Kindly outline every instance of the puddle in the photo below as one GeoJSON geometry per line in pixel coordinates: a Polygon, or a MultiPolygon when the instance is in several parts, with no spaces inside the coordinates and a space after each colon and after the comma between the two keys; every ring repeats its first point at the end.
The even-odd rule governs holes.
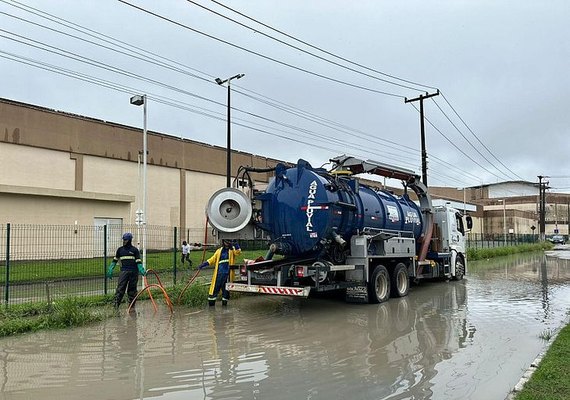
{"type": "Polygon", "coordinates": [[[138,303],[136,316],[122,316],[92,326],[68,330],[43,332],[0,340],[0,399],[54,398],[66,399],[304,399],[503,399],[545,344],[539,336],[543,330],[558,328],[570,307],[570,260],[533,254],[471,263],[469,274],[463,282],[434,282],[413,286],[408,297],[377,305],[348,304],[333,298],[295,299],[271,297],[244,297],[223,308],[196,310],[177,308],[171,318],[165,306],[155,315],[150,304],[138,303]]]}

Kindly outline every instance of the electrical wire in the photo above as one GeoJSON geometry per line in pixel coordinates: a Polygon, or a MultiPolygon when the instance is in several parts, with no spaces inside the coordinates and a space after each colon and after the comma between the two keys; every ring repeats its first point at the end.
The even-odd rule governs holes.
{"type": "MultiPolygon", "coordinates": [[[[0,50],[0,57],[45,70],[93,84],[124,93],[131,94],[134,92],[140,92],[140,89],[112,83],[112,82],[93,77],[86,74],[80,73],[59,67],[43,62],[0,50]]],[[[288,136],[279,134],[240,123],[235,122],[232,124],[264,134],[305,145],[333,152],[336,155],[339,151],[338,149],[325,146],[313,142],[309,142],[292,138],[288,136]]],[[[151,94],[147,94],[148,98],[153,101],[162,104],[201,115],[221,121],[225,121],[224,117],[217,117],[205,112],[197,110],[183,105],[177,100],[172,100],[164,97],[151,94]]],[[[354,152],[355,156],[365,158],[369,158],[368,154],[359,153],[354,152]]],[[[458,182],[465,183],[449,176],[448,179],[456,180],[458,182]]],[[[346,147],[343,143],[343,149],[346,147]]]]}
{"type": "Polygon", "coordinates": [[[214,3],[247,19],[252,21],[262,26],[305,45],[309,47],[336,58],[369,71],[374,72],[380,75],[387,77],[413,85],[436,90],[437,88],[408,80],[371,68],[338,55],[319,47],[297,38],[281,30],[275,28],[236,10],[220,2],[213,0],[209,0],[214,3]]]}
{"type": "MultiPolygon", "coordinates": [[[[211,77],[213,76],[201,71],[178,62],[161,56],[157,54],[96,31],[90,29],[32,7],[14,1],[22,6],[7,3],[12,6],[68,28],[118,47],[130,53],[125,53],[89,40],[18,17],[5,13],[2,14],[19,20],[28,23],[98,46],[141,60],[149,62],[208,82],[212,81],[187,72],[181,69],[159,60],[166,60],[175,64],[211,77]],[[135,53],[130,47],[140,50],[135,53]],[[149,57],[149,54],[155,57],[149,57]]],[[[234,91],[241,94],[286,112],[293,114],[336,130],[335,125],[349,131],[362,133],[370,139],[366,140],[377,140],[385,142],[381,145],[401,151],[400,148],[404,148],[419,153],[419,150],[413,148],[402,144],[377,137],[336,122],[315,115],[285,104],[250,90],[243,88],[241,89],[270,100],[275,103],[265,101],[254,96],[248,95],[238,90],[234,89],[234,91]],[[280,103],[283,107],[275,105],[280,103]],[[389,142],[392,146],[384,144],[389,142]],[[325,121],[332,125],[324,124],[325,121]]],[[[450,168],[455,169],[476,179],[477,177],[446,162],[432,154],[432,159],[437,162],[450,168]]],[[[5,3],[5,0],[0,0],[5,3]]]]}
{"type": "Polygon", "coordinates": [[[110,36],[83,26],[41,10],[22,3],[15,0],[10,0],[10,3],[6,0],[0,0],[2,2],[6,4],[37,16],[65,27],[113,45],[136,54],[140,54],[133,51],[131,47],[145,54],[145,57],[153,56],[170,62],[174,64],[195,72],[214,78],[214,76],[207,73],[183,64],[163,56],[161,56],[151,51],[144,49],[110,36]]]}
{"type": "MultiPolygon", "coordinates": [[[[74,60],[86,63],[109,71],[118,73],[164,87],[168,89],[177,91],[184,94],[193,96],[205,101],[209,101],[221,106],[225,106],[224,104],[217,102],[170,85],[129,72],[79,55],[75,53],[68,52],[59,48],[42,43],[29,38],[24,38],[36,44],[40,44],[53,50],[42,48],[4,35],[0,35],[2,37],[11,40],[62,56],[68,57],[74,60]]],[[[292,125],[283,123],[252,113],[242,110],[237,110],[248,115],[280,125],[306,133],[311,134],[324,140],[333,140],[350,148],[359,149],[352,144],[318,134],[316,132],[296,127],[292,125]]],[[[383,156],[392,156],[387,158],[400,160],[402,155],[388,152],[384,152],[383,156]]],[[[1,32],[6,32],[17,37],[22,38],[22,36],[0,29],[1,32]]]]}
{"type": "MultiPolygon", "coordinates": [[[[180,68],[170,65],[159,60],[154,59],[140,53],[135,52],[123,46],[118,46],[121,50],[126,50],[134,54],[125,53],[125,52],[103,44],[87,39],[41,24],[7,13],[0,11],[0,15],[4,15],[8,17],[13,18],[22,22],[36,26],[78,40],[109,50],[122,55],[128,56],[141,61],[166,68],[176,72],[178,72],[194,78],[202,80],[212,84],[216,84],[210,80],[197,75],[180,68]]],[[[106,40],[104,41],[108,42],[116,46],[116,44],[106,40]]],[[[94,35],[88,35],[94,37],[94,35]]]]}
{"type": "Polygon", "coordinates": [[[343,85],[375,93],[404,99],[405,97],[401,95],[384,91],[374,89],[327,76],[274,58],[238,45],[228,41],[201,31],[179,22],[130,3],[124,0],[116,0],[126,5],[155,17],[203,36],[246,52],[281,65],[297,70],[301,72],[343,85]]]}
{"type": "Polygon", "coordinates": [[[355,69],[310,52],[299,47],[291,44],[284,41],[238,21],[198,3],[192,0],[186,0],[187,2],[225,19],[254,32],[286,46],[302,52],[320,60],[367,77],[389,84],[416,91],[423,91],[422,89],[390,81],[355,69]]]}
{"type": "Polygon", "coordinates": [[[492,166],[508,180],[512,179],[511,177],[498,168],[477,148],[473,144],[453,122],[449,117],[443,110],[434,98],[430,98],[439,110],[449,122],[457,131],[467,142],[480,156],[492,166]]]}
{"type": "Polygon", "coordinates": [[[514,176],[521,180],[525,180],[510,169],[497,157],[495,155],[479,138],[467,124],[464,120],[450,103],[444,93],[440,91],[442,97],[455,114],[465,126],[469,131],[485,149],[498,162],[507,170],[514,176]]]}
{"type": "MultiPolygon", "coordinates": [[[[472,161],[475,164],[487,172],[492,175],[499,179],[504,179],[493,172],[489,170],[471,157],[467,154],[459,147],[447,136],[431,122],[428,118],[424,116],[424,118],[440,135],[444,138],[455,148],[468,159],[472,161]]],[[[413,108],[419,113],[420,113],[419,109],[412,103],[410,103],[413,108]]]]}
{"type": "MultiPolygon", "coordinates": [[[[281,34],[300,43],[344,61],[375,72],[379,74],[410,83],[413,83],[394,76],[386,74],[380,71],[374,70],[344,58],[315,46],[305,41],[299,39],[280,30],[274,28],[262,22],[223,4],[214,0],[210,0],[214,3],[243,17],[258,24],[281,34]]],[[[271,39],[278,41],[278,42],[321,59],[323,58],[297,47],[259,31],[251,27],[197,3],[191,0],[185,0],[188,2],[242,26],[252,30],[271,39]]],[[[500,164],[514,176],[522,180],[522,178],[513,172],[484,145],[476,134],[469,127],[442,93],[442,96],[448,105],[462,122],[479,142],[500,164]]],[[[447,119],[464,138],[486,161],[509,179],[510,177],[491,163],[465,136],[441,108],[434,99],[432,99],[447,119]]],[[[420,86],[436,89],[437,88],[418,84],[420,86]]],[[[366,76],[376,79],[376,77],[366,74],[366,76]]],[[[330,60],[324,59],[324,61],[331,62],[330,60]]],[[[403,86],[409,88],[409,86],[403,86]]]]}
{"type": "MultiPolygon", "coordinates": [[[[24,20],[18,17],[15,17],[11,15],[6,13],[2,13],[2,14],[15,18],[17,18],[23,21],[48,29],[67,35],[76,39],[83,40],[94,45],[96,45],[107,49],[113,51],[133,57],[134,57],[140,60],[143,60],[148,61],[143,57],[139,57],[135,55],[123,53],[117,50],[85,39],[56,30],[52,28],[47,27],[43,25],[24,20]]],[[[177,72],[186,73],[186,71],[184,71],[178,68],[173,68],[167,64],[158,62],[160,63],[155,64],[161,66],[175,70],[177,72]]],[[[189,93],[191,92],[187,92],[184,94],[189,94],[197,97],[203,100],[210,101],[210,99],[207,99],[201,96],[197,96],[194,94],[189,93]]],[[[412,150],[416,152],[418,152],[418,150],[412,148],[407,146],[404,146],[398,143],[392,142],[393,143],[398,146],[405,147],[407,147],[412,150]]],[[[206,80],[204,81],[210,82],[209,80],[198,76],[194,74],[189,74],[192,76],[199,79],[206,80]]],[[[246,113],[257,117],[264,118],[254,114],[245,112],[246,113]]],[[[440,107],[438,106],[444,115],[450,120],[440,107]]],[[[169,85],[165,86],[169,89],[170,89],[174,88],[169,85]]],[[[152,81],[157,84],[162,84],[157,81],[151,80],[152,81]]],[[[388,153],[384,152],[388,155],[395,155],[392,153],[388,153]]],[[[433,156],[431,157],[435,160],[437,160],[437,157],[433,156]]],[[[136,76],[139,78],[146,79],[146,78],[140,76],[136,76]]],[[[224,105],[215,101],[216,104],[220,105],[224,105]]],[[[95,31],[91,31],[91,32],[95,32],[100,35],[103,35],[95,31]]],[[[271,122],[275,123],[279,123],[278,122],[271,120],[271,122]]],[[[380,138],[378,139],[380,140],[385,141],[387,140],[380,138]]],[[[368,134],[364,134],[371,138],[373,138],[368,134]]],[[[478,178],[473,175],[470,175],[476,179],[478,178]]],[[[111,66],[106,66],[110,68],[116,68],[111,66]]],[[[442,159],[438,161],[445,163],[442,159]]],[[[124,48],[130,51],[133,51],[125,47],[124,48]]],[[[45,45],[53,48],[55,48],[53,46],[45,45]]],[[[452,166],[452,164],[447,163],[447,165],[452,166]]],[[[138,48],[143,51],[147,51],[146,50],[138,48]]],[[[457,127],[454,125],[455,128],[459,131],[457,127]]],[[[447,100],[445,101],[451,106],[447,100]]],[[[1,1],[5,3],[5,2],[6,1],[2,0],[1,1]]],[[[457,114],[455,110],[452,108],[456,114],[457,114]]],[[[201,71],[198,72],[205,74],[201,71]]],[[[82,29],[87,29],[88,31],[87,27],[82,29]]],[[[23,36],[17,35],[15,35],[21,37],[23,36]]],[[[114,42],[113,45],[117,45],[114,42]]],[[[299,116],[301,114],[295,114],[299,116]]],[[[313,120],[313,122],[318,122],[314,120],[313,120]]],[[[295,129],[297,128],[293,127],[291,128],[295,129]]],[[[402,156],[398,155],[396,156],[400,157],[402,156]]],[[[1,31],[8,32],[4,30],[3,30],[1,31]]],[[[10,38],[8,38],[12,40],[14,39],[10,38]]],[[[33,41],[37,43],[39,42],[35,41],[33,41]]],[[[185,67],[190,68],[190,67],[185,66],[185,67]]],[[[239,110],[243,112],[245,111],[241,110],[239,110]]],[[[349,128],[347,129],[353,129],[351,128],[347,127],[349,128]]],[[[28,39],[26,40],[30,40],[32,39],[28,39]]],[[[243,94],[241,95],[245,95],[247,94],[243,94]]],[[[249,96],[253,98],[255,97],[249,96]]],[[[337,141],[338,143],[338,139],[336,139],[337,141]]],[[[369,140],[371,139],[367,139],[365,140],[369,140]]],[[[81,32],[84,33],[85,35],[85,32],[81,32]]],[[[121,71],[125,72],[124,70],[121,71]]],[[[281,108],[284,110],[286,109],[281,108]]],[[[470,144],[474,147],[471,143],[470,144]]],[[[16,3],[18,3],[17,0],[16,3]]],[[[14,33],[9,33],[12,34],[14,33]]],[[[117,39],[112,39],[115,40],[117,39]]],[[[90,60],[93,61],[95,60],[90,60]]]]}

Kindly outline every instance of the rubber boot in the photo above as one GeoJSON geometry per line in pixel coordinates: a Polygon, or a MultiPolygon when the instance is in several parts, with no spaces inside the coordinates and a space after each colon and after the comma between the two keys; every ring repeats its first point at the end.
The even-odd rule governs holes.
{"type": "Polygon", "coordinates": [[[210,307],[215,306],[215,300],[208,300],[208,303],[210,307]]]}
{"type": "Polygon", "coordinates": [[[228,302],[228,300],[226,299],[222,299],[222,306],[227,306],[228,302]]]}

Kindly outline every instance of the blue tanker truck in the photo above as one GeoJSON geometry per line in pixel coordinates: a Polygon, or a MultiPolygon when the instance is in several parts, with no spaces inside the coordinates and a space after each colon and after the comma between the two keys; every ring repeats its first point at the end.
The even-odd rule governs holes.
{"type": "Polygon", "coordinates": [[[231,291],[278,295],[308,297],[311,292],[344,290],[347,301],[356,302],[381,303],[392,297],[402,297],[408,294],[410,282],[425,279],[446,279],[461,280],[466,272],[465,234],[472,226],[471,218],[448,205],[434,207],[427,188],[413,171],[373,161],[366,161],[347,156],[331,159],[332,169],[314,168],[302,159],[292,168],[279,163],[274,169],[240,168],[237,180],[247,189],[226,188],[215,193],[209,200],[206,211],[210,223],[217,231],[219,238],[250,239],[264,235],[272,241],[264,260],[250,260],[243,265],[231,267],[237,269],[234,280],[225,286],[231,291]],[[398,196],[388,191],[361,184],[356,175],[365,173],[401,180],[404,187],[404,195],[398,196]],[[255,190],[252,173],[274,171],[274,176],[264,191],[255,190]],[[416,194],[417,202],[413,201],[408,194],[410,189],[416,194]]]}

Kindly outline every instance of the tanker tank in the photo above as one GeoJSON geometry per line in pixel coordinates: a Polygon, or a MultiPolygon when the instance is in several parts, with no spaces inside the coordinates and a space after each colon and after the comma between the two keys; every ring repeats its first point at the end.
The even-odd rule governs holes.
{"type": "Polygon", "coordinates": [[[270,234],[272,240],[279,245],[277,253],[295,257],[318,255],[327,243],[349,241],[352,235],[362,231],[379,232],[392,232],[418,239],[422,233],[423,225],[420,208],[405,194],[400,197],[383,190],[377,190],[359,183],[356,179],[346,175],[330,173],[323,169],[311,167],[309,163],[303,160],[299,160],[296,167],[290,168],[281,167],[276,169],[275,175],[264,193],[255,198],[261,202],[261,221],[257,225],[270,234]]]}

